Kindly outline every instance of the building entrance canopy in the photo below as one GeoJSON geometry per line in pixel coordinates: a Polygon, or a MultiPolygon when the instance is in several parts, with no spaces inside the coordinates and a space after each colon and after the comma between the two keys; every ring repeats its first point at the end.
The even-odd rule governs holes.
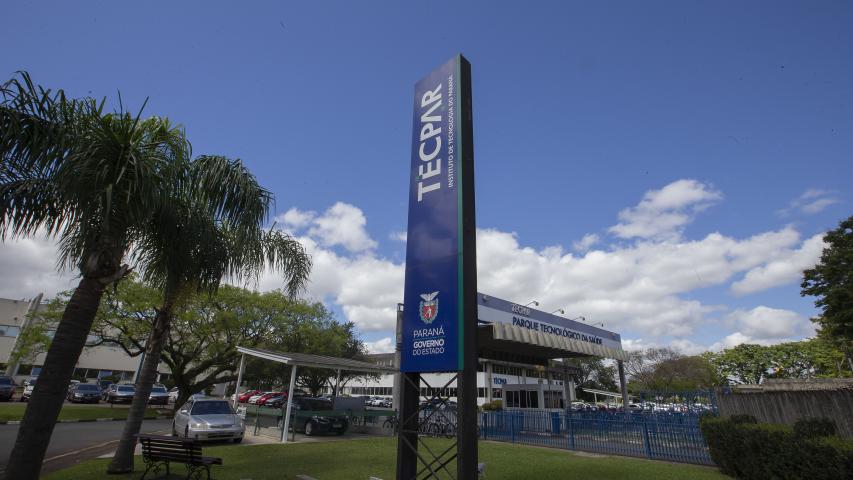
{"type": "Polygon", "coordinates": [[[478,326],[478,339],[481,358],[506,359],[506,354],[540,360],[533,363],[539,363],[543,360],[548,359],[592,356],[623,361],[627,359],[627,354],[624,350],[598,344],[548,334],[526,328],[503,323],[486,324],[478,326]]]}
{"type": "Polygon", "coordinates": [[[480,356],[486,358],[502,357],[507,354],[535,359],[539,362],[545,359],[594,356],[624,361],[628,356],[622,348],[620,335],[615,332],[531,308],[478,292],[478,337],[480,356]]]}

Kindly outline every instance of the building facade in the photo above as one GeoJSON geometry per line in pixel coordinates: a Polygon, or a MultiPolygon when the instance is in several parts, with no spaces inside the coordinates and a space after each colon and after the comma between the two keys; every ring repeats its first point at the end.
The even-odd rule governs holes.
{"type": "MultiPolygon", "coordinates": [[[[0,371],[14,377],[16,383],[20,384],[27,379],[39,375],[46,353],[41,353],[32,358],[16,362],[10,360],[11,355],[25,330],[36,322],[43,322],[38,313],[46,309],[46,304],[41,302],[42,295],[29,300],[0,299],[0,371]]],[[[101,345],[85,347],[75,367],[74,377],[92,383],[108,377],[117,381],[134,382],[139,369],[141,358],[128,356],[126,352],[117,346],[101,345]]],[[[51,337],[55,331],[48,327],[46,334],[51,337]]],[[[87,340],[94,343],[98,339],[92,336],[87,340]]]]}
{"type": "MultiPolygon", "coordinates": [[[[481,360],[478,366],[477,379],[478,404],[482,405],[494,400],[503,400],[507,385],[511,390],[518,391],[517,385],[542,385],[542,391],[561,391],[566,390],[569,401],[575,399],[574,382],[569,374],[568,384],[564,385],[564,371],[560,368],[550,368],[486,360],[481,360]]],[[[396,375],[387,374],[376,377],[364,377],[351,380],[341,387],[341,394],[355,396],[376,396],[390,399],[394,399],[396,375]]],[[[457,401],[455,381],[445,387],[453,378],[453,373],[422,373],[421,388],[421,396],[441,396],[453,401],[457,401]]],[[[396,354],[391,353],[369,355],[369,360],[380,365],[396,368],[396,354]]],[[[548,401],[548,408],[560,408],[552,406],[553,402],[548,401]]],[[[516,396],[512,401],[518,401],[516,396]]],[[[329,388],[327,393],[332,393],[329,388]]]]}

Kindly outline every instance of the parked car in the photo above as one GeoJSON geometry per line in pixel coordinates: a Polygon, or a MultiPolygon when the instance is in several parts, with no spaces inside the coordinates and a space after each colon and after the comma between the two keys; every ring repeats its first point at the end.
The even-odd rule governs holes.
{"type": "Polygon", "coordinates": [[[94,384],[82,383],[77,383],[70,387],[66,398],[69,402],[76,403],[78,402],[83,403],[99,403],[101,396],[101,392],[98,386],[94,384]]]}
{"type": "Polygon", "coordinates": [[[173,421],[172,432],[173,436],[179,436],[201,440],[209,440],[230,439],[237,443],[241,442],[244,436],[245,426],[243,419],[236,414],[227,400],[203,397],[189,399],[176,413],[173,421]]]}
{"type": "Polygon", "coordinates": [[[263,405],[272,408],[281,408],[286,403],[287,399],[287,395],[284,393],[265,399],[263,405]]]}
{"type": "Polygon", "coordinates": [[[286,392],[269,392],[257,399],[255,403],[260,406],[265,405],[268,400],[273,398],[278,397],[286,396],[286,392]]]}
{"type": "Polygon", "coordinates": [[[344,434],[348,427],[348,422],[345,412],[332,412],[332,402],[326,399],[303,396],[294,396],[292,404],[292,416],[291,421],[294,431],[301,431],[308,436],[320,433],[334,433],[338,435],[344,434]]]}
{"type": "Polygon", "coordinates": [[[238,403],[244,403],[248,402],[251,397],[258,394],[263,393],[259,390],[250,390],[240,394],[237,398],[238,403]]]}
{"type": "Polygon", "coordinates": [[[156,405],[167,405],[169,401],[169,393],[164,385],[160,384],[153,384],[148,403],[156,405]]]}
{"type": "Polygon", "coordinates": [[[0,376],[0,400],[4,401],[8,401],[12,400],[14,393],[15,389],[15,385],[12,377],[6,376],[0,376]]]}
{"type": "Polygon", "coordinates": [[[179,393],[179,391],[178,387],[172,387],[168,392],[168,396],[169,402],[174,403],[176,404],[179,393]]]}
{"type": "Polygon", "coordinates": [[[106,390],[106,402],[111,404],[116,403],[131,403],[135,392],[135,386],[131,384],[113,384],[106,390]]]}
{"type": "Polygon", "coordinates": [[[251,404],[257,404],[258,399],[259,399],[264,396],[275,392],[260,392],[248,398],[248,403],[251,404]]]}
{"type": "Polygon", "coordinates": [[[38,377],[32,377],[24,382],[25,387],[21,397],[20,401],[28,401],[34,389],[38,377]]]}

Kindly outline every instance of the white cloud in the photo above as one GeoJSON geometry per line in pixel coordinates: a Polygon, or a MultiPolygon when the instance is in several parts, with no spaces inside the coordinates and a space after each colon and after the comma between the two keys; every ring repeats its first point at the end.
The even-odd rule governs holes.
{"type": "Polygon", "coordinates": [[[704,345],[698,344],[688,339],[675,339],[670,342],[669,346],[675,350],[686,355],[697,355],[708,350],[708,347],[704,345]]]}
{"type": "Polygon", "coordinates": [[[358,252],[375,248],[377,244],[369,235],[365,229],[366,219],[361,209],[349,204],[338,202],[320,216],[314,219],[309,234],[320,239],[325,246],[331,246],[340,245],[352,252],[358,252]]]}
{"type": "Polygon", "coordinates": [[[621,342],[624,350],[631,352],[636,351],[643,351],[651,347],[658,346],[654,344],[646,342],[642,339],[627,339],[623,338],[621,342]]]}
{"type": "Polygon", "coordinates": [[[819,260],[825,245],[823,238],[824,234],[817,234],[808,239],[797,249],[779,253],[774,260],[748,271],[742,280],[734,282],[731,286],[731,291],[735,294],[740,296],[764,290],[800,280],[804,270],[813,267],[819,260]]]}
{"type": "Polygon", "coordinates": [[[301,211],[295,207],[290,209],[280,216],[276,217],[276,221],[280,222],[290,229],[300,229],[306,227],[316,216],[316,212],[310,211],[301,211]]]}
{"type": "Polygon", "coordinates": [[[737,309],[726,316],[726,321],[735,331],[709,347],[713,351],[735,347],[741,344],[771,345],[789,341],[794,341],[814,334],[814,326],[809,319],[799,313],[788,310],[771,308],[762,305],[748,310],[737,309]]]}
{"type": "Polygon", "coordinates": [[[629,328],[655,336],[665,335],[684,336],[692,334],[696,326],[704,323],[706,315],[722,308],[680,296],[697,289],[725,284],[737,273],[764,264],[799,243],[799,234],[790,227],[777,231],[767,232],[743,239],[736,239],[715,233],[694,241],[640,242],[608,251],[597,250],[581,255],[566,253],[555,247],[538,250],[520,245],[516,234],[493,230],[479,230],[478,235],[478,286],[482,292],[515,301],[539,300],[545,309],[563,308],[569,316],[584,315],[589,321],[602,322],[618,331],[629,328]]]}
{"type": "MultiPolygon", "coordinates": [[[[556,245],[539,249],[526,246],[516,233],[483,228],[477,231],[479,291],[524,304],[536,298],[545,312],[562,307],[569,318],[582,315],[591,323],[603,322],[608,328],[633,338],[624,340],[626,349],[665,344],[689,354],[704,347],[693,336],[713,318],[721,316],[729,328],[727,345],[737,340],[774,341],[806,335],[808,321],[792,312],[765,307],[730,313],[725,306],[709,304],[692,297],[695,290],[722,285],[743,293],[779,283],[813,257],[819,246],[819,235],[802,241],[798,231],[790,226],[740,239],[716,233],[691,241],[680,236],[656,236],[574,253],[556,245]],[[793,266],[778,268],[778,261],[793,266]]],[[[366,218],[359,208],[339,202],[321,213],[291,209],[278,218],[282,228],[292,232],[312,256],[314,264],[306,294],[335,307],[362,332],[392,331],[396,321],[396,304],[403,299],[404,263],[378,254],[366,229],[366,218]]],[[[7,275],[0,279],[0,296],[31,297],[39,290],[59,290],[31,285],[48,283],[43,275],[53,275],[55,251],[49,242],[26,244],[18,242],[0,246],[0,270],[20,272],[18,278],[7,275]]],[[[679,188],[667,188],[645,195],[646,210],[683,208],[692,211],[720,196],[705,186],[686,179],[679,188]]],[[[267,272],[256,286],[262,290],[282,288],[282,280],[267,272]]],[[[590,247],[594,239],[590,234],[580,241],[590,247]]]]}
{"type": "Polygon", "coordinates": [[[814,214],[819,213],[829,206],[834,204],[841,203],[840,199],[835,191],[816,189],[809,189],[798,197],[790,202],[787,208],[778,211],[779,214],[785,216],[795,213],[814,214]]]}
{"type": "Polygon", "coordinates": [[[767,307],[762,305],[749,310],[736,310],[727,316],[738,326],[738,330],[751,338],[769,339],[779,339],[798,336],[806,332],[811,323],[809,319],[793,311],[767,307]]]}
{"type": "Polygon", "coordinates": [[[395,231],[395,232],[390,233],[389,238],[393,240],[403,242],[407,242],[407,232],[405,231],[395,231]]]}
{"type": "Polygon", "coordinates": [[[10,240],[0,243],[0,297],[15,299],[33,298],[39,293],[44,293],[46,299],[55,296],[58,292],[71,289],[76,286],[76,272],[58,272],[56,266],[58,256],[55,242],[38,235],[38,237],[10,240]]]}
{"type": "MultiPolygon", "coordinates": [[[[297,237],[312,257],[313,266],[308,286],[308,295],[312,298],[336,304],[341,307],[347,320],[354,322],[361,331],[371,331],[393,329],[396,323],[396,305],[403,297],[404,266],[374,255],[370,252],[352,256],[342,255],[320,245],[317,241],[309,236],[297,237]]],[[[259,289],[264,290],[281,288],[282,281],[268,271],[259,282],[259,289]]]]}
{"type": "Polygon", "coordinates": [[[340,245],[351,252],[361,252],[375,248],[377,244],[366,231],[366,218],[362,210],[350,204],[337,202],[320,215],[313,211],[302,211],[293,207],[283,214],[276,217],[276,221],[283,223],[283,230],[295,235],[306,233],[325,247],[331,247],[340,245]]]}
{"type": "Polygon", "coordinates": [[[621,211],[619,215],[620,222],[608,230],[620,238],[636,238],[672,239],[680,237],[683,228],[692,221],[695,214],[707,208],[722,199],[722,194],[709,185],[690,179],[682,179],[671,183],[659,190],[647,191],[638,205],[621,211]]]}
{"type": "Polygon", "coordinates": [[[658,348],[663,347],[667,347],[685,355],[695,355],[707,351],[709,347],[698,344],[688,339],[673,339],[668,342],[648,342],[642,339],[622,339],[623,349],[627,351],[642,351],[654,347],[658,348]]]}
{"type": "Polygon", "coordinates": [[[386,337],[379,340],[371,342],[365,342],[365,346],[366,346],[369,353],[390,353],[395,351],[395,343],[390,337],[386,337]]]}
{"type": "Polygon", "coordinates": [[[573,243],[573,249],[578,252],[584,252],[588,250],[599,241],[598,235],[594,234],[586,234],[580,240],[573,243]]]}

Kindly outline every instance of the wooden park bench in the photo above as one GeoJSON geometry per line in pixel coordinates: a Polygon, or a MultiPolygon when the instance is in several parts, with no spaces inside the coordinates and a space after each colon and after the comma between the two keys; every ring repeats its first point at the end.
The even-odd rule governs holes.
{"type": "Polygon", "coordinates": [[[210,469],[211,465],[222,465],[222,458],[208,457],[203,456],[200,442],[195,439],[158,435],[141,435],[136,435],[142,447],[142,455],[146,468],[141,478],[145,479],[149,472],[158,477],[164,472],[167,477],[170,473],[169,468],[170,463],[181,463],[186,465],[187,471],[186,479],[200,480],[205,472],[207,480],[211,478],[210,469]]]}

